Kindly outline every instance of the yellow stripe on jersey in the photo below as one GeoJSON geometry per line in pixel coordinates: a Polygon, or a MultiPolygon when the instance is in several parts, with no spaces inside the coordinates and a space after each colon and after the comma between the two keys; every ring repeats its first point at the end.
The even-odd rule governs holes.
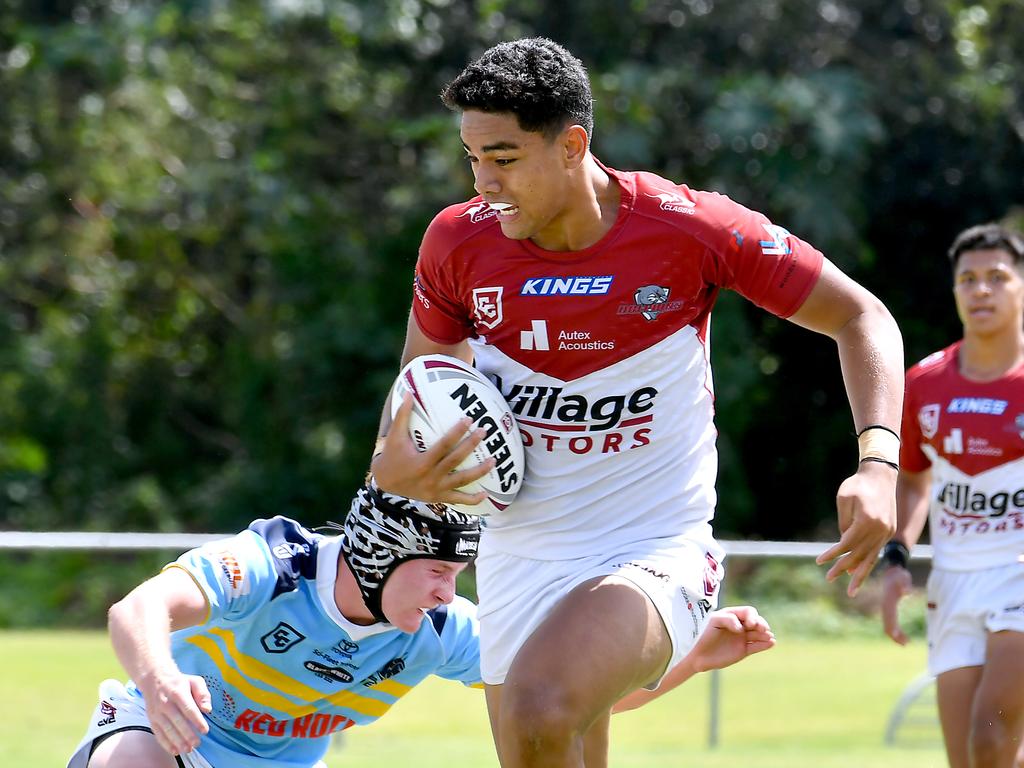
{"type": "Polygon", "coordinates": [[[396,681],[392,679],[385,679],[371,686],[372,689],[400,698],[410,691],[412,687],[396,681]]]}
{"type": "MultiPolygon", "coordinates": [[[[258,660],[239,651],[235,642],[233,631],[212,627],[208,632],[222,639],[232,660],[241,672],[250,678],[269,684],[284,693],[304,701],[316,703],[325,699],[336,706],[340,706],[371,717],[379,717],[389,710],[394,702],[385,702],[349,691],[342,691],[326,696],[321,692],[287,676],[258,660]]],[[[226,680],[254,700],[298,717],[318,710],[317,706],[298,706],[272,692],[260,690],[240,676],[228,663],[217,644],[208,638],[197,635],[188,640],[206,652],[221,671],[226,680]],[[287,704],[282,706],[267,700],[268,696],[287,704]]],[[[395,682],[389,689],[379,689],[384,693],[400,698],[412,688],[395,682]]]]}
{"type": "Polygon", "coordinates": [[[327,697],[328,701],[337,706],[343,707],[374,717],[379,717],[388,711],[394,702],[389,703],[361,696],[351,691],[341,691],[327,697]]]}
{"type": "Polygon", "coordinates": [[[296,718],[316,711],[316,707],[310,706],[299,706],[275,693],[258,688],[252,684],[230,665],[219,647],[211,638],[200,635],[187,638],[187,642],[191,643],[205,652],[219,669],[225,681],[236,688],[252,700],[271,708],[288,713],[296,718]]]}
{"type": "Polygon", "coordinates": [[[207,632],[218,637],[223,641],[229,655],[239,670],[248,677],[262,681],[287,694],[306,701],[315,701],[324,697],[323,693],[301,683],[258,660],[241,652],[237,647],[234,636],[232,631],[212,626],[207,632]]]}

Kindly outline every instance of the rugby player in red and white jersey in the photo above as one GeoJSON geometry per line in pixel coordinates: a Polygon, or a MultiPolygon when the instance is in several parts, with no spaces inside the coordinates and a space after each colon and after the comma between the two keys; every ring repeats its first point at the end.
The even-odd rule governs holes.
{"type": "Polygon", "coordinates": [[[906,559],[928,520],[934,556],[928,587],[929,672],[936,676],[940,716],[950,768],[1010,768],[1024,732],[1024,565],[1017,559],[1024,550],[1024,238],[999,225],[981,225],[961,232],[950,249],[956,307],[964,329],[963,339],[917,363],[908,371],[897,499],[899,529],[885,550],[883,618],[886,634],[902,645],[908,641],[898,622],[897,604],[912,586],[906,559]]]}
{"type": "MultiPolygon", "coordinates": [[[[524,487],[512,506],[488,518],[478,565],[483,677],[495,740],[502,766],[606,766],[609,712],[617,698],[641,687],[653,688],[695,642],[717,600],[723,553],[711,534],[717,463],[709,351],[709,313],[720,288],[734,289],[769,311],[836,339],[864,460],[838,491],[840,538],[818,561],[835,561],[827,577],[849,572],[851,593],[864,581],[895,525],[896,437],[878,426],[897,429],[902,399],[902,340],[894,321],[878,300],[782,227],[718,194],[695,191],[649,173],[621,172],[604,166],[591,154],[592,100],[586,70],[569,52],[540,37],[496,45],[446,86],[441,99],[461,116],[461,135],[479,197],[441,211],[422,239],[403,362],[423,353],[446,353],[471,361],[498,384],[520,420],[528,457],[524,487]]],[[[407,401],[391,425],[386,413],[371,471],[385,490],[430,502],[466,502],[480,499],[456,490],[489,466],[453,472],[483,432],[459,427],[422,455],[407,436],[407,401]]]]}

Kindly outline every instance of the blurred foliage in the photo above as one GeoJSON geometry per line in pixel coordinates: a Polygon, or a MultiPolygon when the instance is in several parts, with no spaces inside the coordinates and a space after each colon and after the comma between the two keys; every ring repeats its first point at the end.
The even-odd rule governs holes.
{"type": "MultiPolygon", "coordinates": [[[[383,398],[400,356],[418,237],[439,207],[472,194],[453,120],[435,94],[468,60],[498,40],[539,33],[563,42],[590,66],[596,101],[595,153],[614,167],[645,167],[700,188],[719,189],[812,242],[887,302],[904,329],[909,363],[959,336],[943,251],[959,229],[1024,205],[1023,11],[1017,0],[857,0],[800,0],[729,3],[712,0],[255,0],[248,1],[0,0],[0,529],[237,530],[256,517],[285,513],[311,525],[342,513],[365,469],[383,398]]],[[[719,530],[724,535],[787,539],[835,535],[832,497],[857,454],[833,346],[728,295],[719,303],[713,333],[721,454],[719,530]]]]}
{"type": "MultiPolygon", "coordinates": [[[[786,559],[754,559],[735,557],[727,561],[727,576],[719,605],[754,605],[769,622],[778,637],[878,637],[883,635],[880,613],[882,580],[882,569],[877,569],[852,600],[846,594],[847,581],[845,577],[830,584],[823,578],[824,568],[805,562],[796,563],[786,559]]],[[[900,624],[907,636],[916,639],[926,639],[926,597],[924,587],[928,568],[917,562],[911,566],[916,586],[913,592],[901,601],[899,611],[900,624]]]]}

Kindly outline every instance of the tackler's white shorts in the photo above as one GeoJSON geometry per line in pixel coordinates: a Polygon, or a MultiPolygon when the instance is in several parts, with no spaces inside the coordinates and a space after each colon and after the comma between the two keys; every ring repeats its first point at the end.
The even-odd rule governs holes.
{"type": "Polygon", "coordinates": [[[928,599],[927,630],[929,651],[928,668],[930,674],[937,675],[955,668],[984,665],[988,633],[1007,630],[1024,633],[1024,564],[1016,562],[1011,564],[982,570],[965,572],[933,569],[929,576],[927,590],[928,599]]]}
{"type": "MultiPolygon", "coordinates": [[[[94,742],[119,732],[131,730],[143,730],[152,732],[145,706],[144,700],[141,696],[133,695],[117,680],[106,680],[99,686],[99,695],[100,701],[93,713],[86,733],[67,764],[67,768],[86,768],[93,749],[94,742]]],[[[231,764],[215,766],[196,750],[189,753],[177,756],[176,761],[181,768],[232,768],[231,764]]],[[[327,768],[323,762],[319,762],[312,768],[327,768]]],[[[265,762],[269,766],[274,764],[273,760],[268,758],[265,762]]]]}
{"type": "MultiPolygon", "coordinates": [[[[130,695],[122,684],[116,680],[105,680],[99,687],[99,703],[93,712],[87,731],[67,764],[67,768],[86,768],[91,755],[93,743],[119,732],[131,730],[143,730],[152,732],[142,697],[130,695]]],[[[201,755],[194,751],[177,757],[178,764],[184,768],[213,768],[201,755]]]]}
{"type": "MultiPolygon", "coordinates": [[[[477,562],[482,680],[489,685],[502,684],[519,649],[561,599],[581,583],[603,576],[616,576],[630,581],[645,593],[660,614],[670,636],[673,652],[666,671],[676,665],[691,649],[705,628],[709,613],[717,607],[719,584],[724,574],[722,550],[713,542],[708,546],[692,540],[659,541],[631,545],[627,551],[564,561],[536,560],[482,549],[477,562]]],[[[660,683],[660,679],[647,686],[653,690],[660,683]]]]}

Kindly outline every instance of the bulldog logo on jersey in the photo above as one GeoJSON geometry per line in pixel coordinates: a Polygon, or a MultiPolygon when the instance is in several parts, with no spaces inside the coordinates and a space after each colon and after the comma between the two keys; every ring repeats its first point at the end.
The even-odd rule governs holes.
{"type": "Polygon", "coordinates": [[[656,285],[646,285],[638,288],[634,293],[634,300],[637,306],[643,307],[641,314],[646,320],[651,321],[655,320],[659,314],[659,310],[648,308],[666,304],[670,293],[670,288],[656,285]]]}
{"type": "Polygon", "coordinates": [[[939,420],[941,409],[941,405],[937,404],[931,404],[920,408],[918,415],[918,419],[922,434],[926,439],[930,439],[934,437],[938,430],[939,420]]]}
{"type": "Polygon", "coordinates": [[[1024,414],[1018,414],[1015,418],[1015,426],[1017,430],[1019,436],[1024,440],[1024,414]]]}
{"type": "Polygon", "coordinates": [[[502,297],[503,293],[503,286],[473,288],[473,313],[477,323],[487,329],[493,329],[503,321],[502,297]]]}

